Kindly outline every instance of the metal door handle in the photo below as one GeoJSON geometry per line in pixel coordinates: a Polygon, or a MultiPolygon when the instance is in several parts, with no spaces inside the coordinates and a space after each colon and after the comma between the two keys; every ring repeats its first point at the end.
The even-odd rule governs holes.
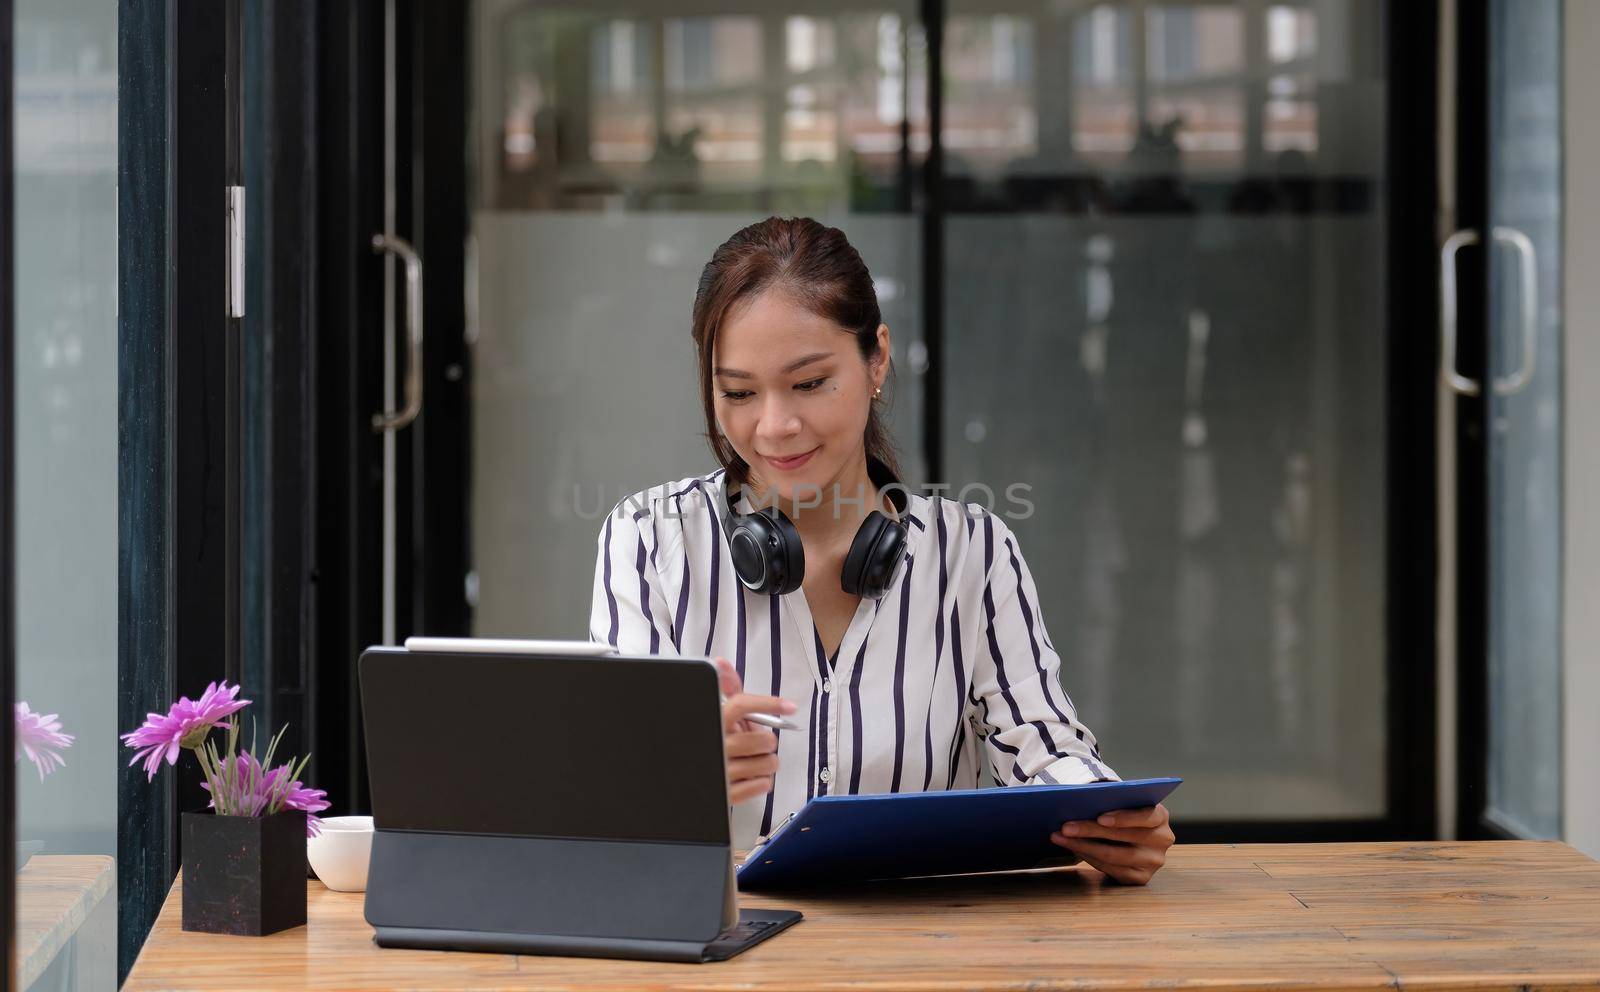
{"type": "Polygon", "coordinates": [[[1478,231],[1463,228],[1448,236],[1441,249],[1441,377],[1447,387],[1460,395],[1477,396],[1482,392],[1478,380],[1461,375],[1456,369],[1458,311],[1457,306],[1457,285],[1455,259],[1461,247],[1479,243],[1478,231]]]}
{"type": "MultiPolygon", "coordinates": [[[[1534,245],[1526,235],[1515,228],[1494,226],[1491,233],[1495,243],[1510,245],[1518,253],[1521,288],[1521,363],[1516,373],[1494,379],[1493,388],[1497,395],[1509,395],[1524,389],[1532,379],[1536,366],[1537,334],[1537,265],[1534,245]]],[[[1458,311],[1455,257],[1462,247],[1480,243],[1477,230],[1466,229],[1453,232],[1441,247],[1441,378],[1452,391],[1465,396],[1478,396],[1482,393],[1481,382],[1460,374],[1456,368],[1458,311]]]]}
{"type": "Polygon", "coordinates": [[[421,412],[423,378],[422,263],[416,251],[405,239],[393,235],[375,234],[371,242],[374,253],[392,252],[404,262],[406,293],[407,358],[404,382],[404,407],[398,411],[388,411],[372,415],[372,424],[375,431],[397,431],[411,424],[421,412]]]}
{"type": "Polygon", "coordinates": [[[1537,300],[1537,264],[1535,248],[1530,238],[1515,228],[1496,226],[1491,229],[1494,242],[1510,245],[1518,254],[1521,297],[1521,365],[1513,374],[1495,379],[1494,388],[1497,395],[1510,395],[1523,389],[1531,382],[1536,368],[1538,335],[1537,330],[1538,311],[1537,300]]]}

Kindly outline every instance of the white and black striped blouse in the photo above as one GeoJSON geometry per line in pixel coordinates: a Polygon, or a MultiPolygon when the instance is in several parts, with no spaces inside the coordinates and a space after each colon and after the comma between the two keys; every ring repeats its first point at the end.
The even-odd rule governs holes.
{"type": "MultiPolygon", "coordinates": [[[[780,769],[772,792],[733,809],[734,846],[746,849],[814,795],[938,790],[978,786],[980,752],[1000,783],[1082,782],[1115,779],[1058,680],[1059,661],[1040,615],[1035,585],[1013,534],[1001,519],[975,505],[910,494],[907,562],[881,599],[862,599],[833,658],[826,657],[802,590],[776,597],[750,592],[734,576],[713,492],[722,480],[722,470],[630,495],[609,514],[600,532],[590,634],[626,653],[725,657],[735,663],[747,692],[785,696],[800,707],[793,719],[805,732],[777,731],[780,769]]],[[[741,494],[741,512],[750,511],[748,494],[741,494]]]]}

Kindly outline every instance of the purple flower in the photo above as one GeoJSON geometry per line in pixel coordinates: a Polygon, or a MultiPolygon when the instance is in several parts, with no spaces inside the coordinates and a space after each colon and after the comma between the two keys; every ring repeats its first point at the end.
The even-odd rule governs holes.
{"type": "Polygon", "coordinates": [[[42,782],[46,775],[63,766],[65,761],[57,751],[70,747],[75,736],[61,732],[61,725],[56,714],[42,715],[31,711],[27,702],[20,701],[15,704],[15,761],[19,762],[25,756],[34,764],[42,782]]]}
{"type": "Polygon", "coordinates": [[[321,820],[313,814],[328,809],[330,804],[326,799],[326,794],[324,790],[303,787],[299,781],[295,780],[290,785],[284,802],[285,808],[304,811],[307,815],[307,837],[319,836],[321,831],[321,820]]]}
{"type": "Polygon", "coordinates": [[[224,718],[248,705],[251,701],[235,699],[241,687],[228,685],[225,681],[209,685],[197,702],[181,696],[165,716],[151,712],[140,729],[121,735],[125,745],[137,749],[129,765],[143,761],[148,780],[152,780],[163,758],[171,765],[176,763],[180,749],[197,749],[215,726],[230,728],[231,724],[219,723],[224,718]]]}
{"type": "Polygon", "coordinates": [[[238,748],[239,728],[237,722],[222,722],[251,703],[237,698],[241,687],[223,682],[210,684],[197,702],[182,696],[165,715],[150,713],[141,728],[121,736],[126,746],[136,749],[130,765],[142,762],[151,781],[163,760],[174,765],[181,750],[193,750],[205,779],[203,786],[210,795],[209,805],[220,816],[267,817],[289,809],[306,813],[308,837],[320,835],[320,821],[314,814],[329,807],[323,790],[306,788],[298,779],[310,756],[273,767],[273,756],[287,728],[282,728],[270,741],[263,758],[257,759],[253,748],[242,752],[238,748]],[[220,750],[208,735],[218,727],[227,729],[226,742],[220,750]]]}
{"type": "Polygon", "coordinates": [[[270,801],[273,784],[281,769],[265,772],[251,753],[245,752],[236,757],[224,758],[217,764],[216,775],[220,785],[215,791],[211,782],[202,782],[202,788],[212,795],[209,805],[223,815],[256,817],[260,815],[270,801]]]}
{"type": "Polygon", "coordinates": [[[324,790],[305,788],[300,781],[288,778],[292,774],[289,763],[264,770],[252,753],[246,751],[233,758],[224,758],[217,764],[216,777],[220,787],[214,793],[210,782],[201,784],[212,796],[209,805],[222,815],[258,817],[272,815],[285,809],[301,811],[307,813],[307,836],[320,835],[320,820],[312,814],[329,808],[324,790]]]}

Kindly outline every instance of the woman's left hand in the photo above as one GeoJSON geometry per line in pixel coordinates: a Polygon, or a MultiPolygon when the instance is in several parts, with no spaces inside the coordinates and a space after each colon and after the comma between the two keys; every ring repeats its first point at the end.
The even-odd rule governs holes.
{"type": "Polygon", "coordinates": [[[1112,879],[1125,884],[1145,885],[1164,864],[1166,853],[1175,840],[1164,804],[1140,809],[1114,811],[1100,816],[1097,821],[1069,821],[1049,837],[1053,843],[1070,851],[1112,879]]]}

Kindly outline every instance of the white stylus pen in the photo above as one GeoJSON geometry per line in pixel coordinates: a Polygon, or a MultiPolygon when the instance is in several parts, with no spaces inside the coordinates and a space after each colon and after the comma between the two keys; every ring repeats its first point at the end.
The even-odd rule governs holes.
{"type": "Polygon", "coordinates": [[[783,718],[763,713],[753,713],[747,715],[742,719],[771,728],[795,731],[804,729],[783,718]]]}
{"type": "MultiPolygon", "coordinates": [[[[803,728],[781,717],[762,713],[751,713],[741,719],[774,729],[797,731],[803,728]]],[[[720,697],[724,705],[727,701],[726,697],[720,697]]]]}

